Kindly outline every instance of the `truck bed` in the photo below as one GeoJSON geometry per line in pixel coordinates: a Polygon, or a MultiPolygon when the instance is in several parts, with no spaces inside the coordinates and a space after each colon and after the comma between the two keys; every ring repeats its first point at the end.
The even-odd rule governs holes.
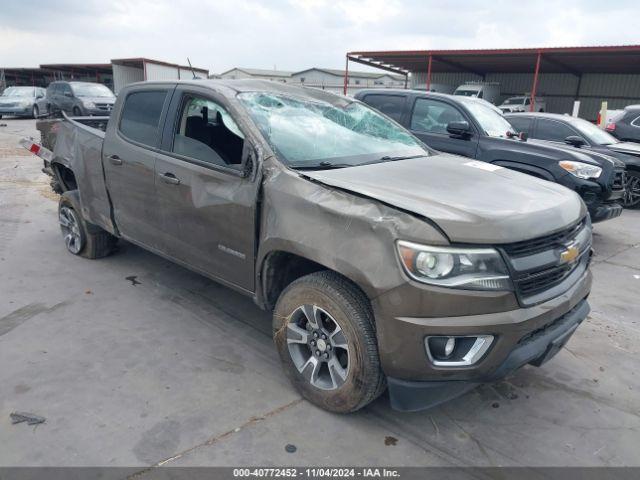
{"type": "Polygon", "coordinates": [[[69,117],[64,113],[62,118],[49,118],[37,120],[36,124],[36,128],[40,133],[40,144],[53,152],[56,140],[56,134],[61,123],[67,121],[73,122],[79,126],[84,126],[97,132],[100,131],[103,135],[106,130],[109,117],[69,117]]]}
{"type": "Polygon", "coordinates": [[[62,172],[66,168],[73,172],[73,180],[76,185],[65,185],[66,189],[78,189],[82,198],[83,214],[88,221],[101,227],[109,232],[114,233],[114,227],[111,217],[111,206],[107,191],[102,163],[102,149],[107,123],[109,117],[69,117],[63,114],[65,118],[38,121],[36,125],[42,136],[49,139],[49,145],[43,142],[43,146],[53,151],[51,166],[53,172],[62,172]]]}

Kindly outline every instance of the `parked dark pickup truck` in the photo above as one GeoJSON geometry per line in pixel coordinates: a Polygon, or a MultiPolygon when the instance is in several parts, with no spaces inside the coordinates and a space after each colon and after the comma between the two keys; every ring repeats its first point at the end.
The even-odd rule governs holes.
{"type": "Polygon", "coordinates": [[[403,128],[358,101],[314,89],[299,88],[266,81],[190,81],[130,84],[120,93],[105,132],[68,118],[58,123],[56,145],[50,168],[64,189],[59,206],[59,219],[67,251],[92,259],[108,255],[120,237],[251,296],[259,306],[273,312],[273,336],[286,373],[305,398],[330,411],[349,412],[365,406],[389,387],[392,406],[402,410],[418,410],[458,395],[480,383],[494,381],[526,364],[541,365],[559,351],[589,312],[591,225],[583,201],[571,190],[498,166],[433,151],[403,128]]]}
{"type": "Polygon", "coordinates": [[[585,152],[599,153],[614,157],[623,162],[626,168],[625,181],[625,194],[621,201],[624,206],[630,208],[640,207],[640,143],[619,141],[609,133],[583,119],[565,115],[546,113],[521,113],[504,115],[517,132],[525,132],[528,137],[571,146],[585,152]]]}
{"type": "Polygon", "coordinates": [[[479,99],[461,96],[454,96],[421,91],[376,89],[359,91],[356,97],[394,119],[434,149],[468,157],[519,171],[563,185],[579,194],[587,206],[593,223],[619,216],[622,211],[621,200],[624,194],[624,164],[614,158],[593,152],[580,152],[565,145],[523,141],[505,118],[494,107],[479,99]]]}

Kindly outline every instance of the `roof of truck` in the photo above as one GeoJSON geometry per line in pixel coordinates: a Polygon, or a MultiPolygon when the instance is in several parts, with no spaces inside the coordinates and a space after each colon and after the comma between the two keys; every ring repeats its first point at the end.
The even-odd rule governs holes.
{"type": "Polygon", "coordinates": [[[238,93],[253,92],[260,92],[303,97],[325,102],[336,105],[344,105],[352,102],[353,100],[345,96],[316,88],[290,85],[284,83],[269,80],[253,79],[188,79],[182,80],[140,82],[127,85],[126,89],[136,85],[155,84],[185,85],[185,84],[214,89],[218,92],[226,96],[233,97],[238,93]]]}

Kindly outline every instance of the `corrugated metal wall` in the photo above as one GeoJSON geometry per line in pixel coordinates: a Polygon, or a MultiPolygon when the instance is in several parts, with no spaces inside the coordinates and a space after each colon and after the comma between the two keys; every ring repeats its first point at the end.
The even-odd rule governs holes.
{"type": "Polygon", "coordinates": [[[145,62],[146,66],[146,80],[177,80],[179,77],[179,71],[177,67],[165,65],[158,64],[150,62],[145,62]]]}
{"type": "MultiPolygon", "coordinates": [[[[541,73],[539,77],[538,91],[539,95],[545,97],[547,102],[547,111],[557,113],[571,113],[576,96],[581,101],[580,116],[589,120],[595,120],[600,109],[601,101],[608,101],[608,109],[620,109],[627,105],[640,103],[640,75],[606,74],[583,74],[581,80],[573,74],[541,73]]],[[[501,87],[502,98],[509,96],[520,95],[532,91],[533,75],[525,73],[519,74],[496,73],[487,75],[484,81],[500,83],[501,87]]],[[[432,84],[443,84],[457,86],[468,81],[481,81],[482,77],[469,73],[433,73],[431,80],[432,84]]],[[[413,72],[411,78],[411,86],[417,86],[426,84],[426,72],[413,72]]]]}
{"type": "Polygon", "coordinates": [[[122,88],[128,84],[144,80],[144,72],[142,68],[138,68],[116,64],[112,64],[113,72],[114,93],[117,95],[122,88]]]}

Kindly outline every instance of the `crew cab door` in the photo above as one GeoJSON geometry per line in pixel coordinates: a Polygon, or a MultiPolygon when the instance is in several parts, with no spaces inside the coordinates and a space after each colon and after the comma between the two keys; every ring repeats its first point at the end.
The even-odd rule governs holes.
{"type": "Polygon", "coordinates": [[[170,109],[170,114],[163,133],[162,148],[155,167],[159,207],[162,218],[164,250],[169,256],[202,273],[249,292],[254,291],[254,266],[256,239],[256,206],[259,182],[256,177],[257,161],[252,139],[245,133],[249,130],[238,119],[237,112],[226,99],[209,88],[185,85],[177,87],[170,109]]]}
{"type": "Polygon", "coordinates": [[[411,113],[409,121],[409,127],[412,132],[429,146],[437,150],[468,157],[475,158],[478,144],[478,135],[474,128],[472,123],[461,110],[454,105],[446,102],[429,98],[416,98],[411,113]],[[447,130],[447,125],[452,122],[468,122],[470,130],[468,135],[452,135],[447,130]]]}
{"type": "Polygon", "coordinates": [[[121,92],[123,99],[109,121],[103,147],[103,162],[106,184],[113,207],[113,213],[118,230],[127,239],[156,251],[160,250],[163,228],[157,201],[155,184],[156,180],[155,165],[161,137],[161,130],[174,86],[149,84],[121,92]]]}

